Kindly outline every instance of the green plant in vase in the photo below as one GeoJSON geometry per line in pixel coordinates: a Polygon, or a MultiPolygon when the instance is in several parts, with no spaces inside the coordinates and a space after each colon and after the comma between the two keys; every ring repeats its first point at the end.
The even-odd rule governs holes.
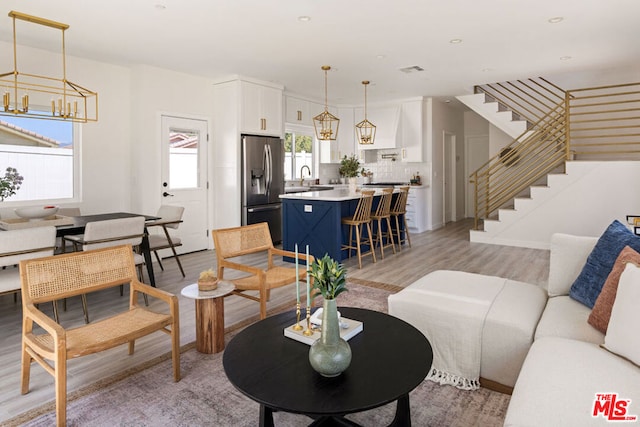
{"type": "Polygon", "coordinates": [[[19,174],[16,168],[11,167],[7,167],[5,173],[4,177],[0,177],[0,202],[9,197],[16,194],[16,191],[20,189],[24,178],[19,174]]]}
{"type": "Polygon", "coordinates": [[[350,366],[351,358],[351,350],[349,344],[340,337],[340,329],[337,308],[336,297],[347,290],[346,283],[346,271],[340,263],[326,254],[321,258],[315,258],[308,273],[314,279],[312,288],[320,292],[323,298],[322,326],[321,337],[312,344],[309,353],[309,360],[314,370],[326,377],[334,377],[339,375],[350,366]]]}
{"type": "Polygon", "coordinates": [[[350,157],[344,156],[341,161],[339,169],[339,174],[344,177],[349,178],[354,178],[358,177],[360,168],[359,160],[353,153],[350,157]]]}

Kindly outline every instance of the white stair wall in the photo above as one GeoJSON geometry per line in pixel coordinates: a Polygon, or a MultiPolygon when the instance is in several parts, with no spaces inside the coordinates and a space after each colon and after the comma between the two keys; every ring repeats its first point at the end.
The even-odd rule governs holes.
{"type": "Polygon", "coordinates": [[[476,242],[544,249],[548,249],[551,235],[557,232],[580,235],[599,236],[615,218],[626,224],[626,214],[640,215],[640,196],[637,184],[640,180],[640,161],[608,161],[602,162],[573,161],[567,162],[565,174],[552,174],[548,176],[547,186],[531,186],[530,198],[515,198],[514,209],[504,209],[499,211],[498,220],[485,220],[484,231],[470,230],[470,242],[476,242]]]}
{"type": "Polygon", "coordinates": [[[499,111],[498,102],[485,102],[485,95],[481,93],[479,94],[474,94],[457,96],[456,98],[501,130],[514,139],[518,137],[527,130],[527,125],[525,120],[513,120],[513,115],[511,111],[499,111]]]}

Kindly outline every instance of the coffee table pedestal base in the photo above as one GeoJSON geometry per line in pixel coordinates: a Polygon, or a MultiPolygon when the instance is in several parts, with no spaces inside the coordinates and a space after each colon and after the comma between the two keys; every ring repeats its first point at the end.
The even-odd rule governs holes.
{"type": "MultiPolygon", "coordinates": [[[[411,427],[411,421],[409,395],[407,394],[402,396],[397,400],[396,413],[394,418],[389,427],[411,427]]],[[[340,416],[324,416],[314,420],[309,426],[312,427],[362,427],[361,425],[340,416]]],[[[260,418],[259,427],[275,427],[273,419],[273,410],[263,405],[260,405],[260,418]]]]}

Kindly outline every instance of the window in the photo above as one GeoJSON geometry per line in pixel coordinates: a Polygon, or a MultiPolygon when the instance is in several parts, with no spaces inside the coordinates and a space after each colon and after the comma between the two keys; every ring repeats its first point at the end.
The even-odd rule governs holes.
{"type": "Polygon", "coordinates": [[[65,199],[77,197],[79,161],[77,157],[77,137],[79,125],[71,122],[28,118],[17,116],[1,116],[0,121],[0,172],[3,176],[7,167],[14,167],[24,179],[21,188],[12,196],[5,201],[31,201],[65,199]]]}
{"type": "Polygon", "coordinates": [[[304,178],[314,177],[318,175],[315,170],[314,145],[314,138],[313,129],[287,129],[285,132],[284,146],[285,154],[285,180],[296,180],[301,178],[301,169],[306,165],[309,169],[309,173],[305,170],[303,174],[304,178]]]}

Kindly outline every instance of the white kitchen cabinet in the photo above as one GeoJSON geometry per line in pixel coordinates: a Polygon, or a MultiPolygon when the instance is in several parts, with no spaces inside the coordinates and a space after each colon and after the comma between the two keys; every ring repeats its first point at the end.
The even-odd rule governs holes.
{"type": "Polygon", "coordinates": [[[423,118],[423,99],[408,101],[403,103],[401,107],[400,125],[398,146],[400,149],[400,160],[403,162],[423,162],[423,139],[425,122],[423,118]]]}
{"type": "MultiPolygon", "coordinates": [[[[374,143],[372,144],[361,145],[356,142],[360,150],[384,149],[392,148],[396,148],[397,144],[398,131],[401,111],[400,105],[392,105],[394,106],[374,107],[367,107],[367,119],[376,126],[376,133],[374,143]]],[[[355,111],[354,125],[364,120],[364,108],[356,108],[355,111]]]]}
{"type": "Polygon", "coordinates": [[[419,233],[427,230],[427,208],[426,204],[428,187],[424,186],[411,186],[408,194],[406,210],[406,216],[409,232],[419,233]]]}
{"type": "Polygon", "coordinates": [[[313,118],[324,111],[324,106],[321,104],[292,96],[285,96],[285,123],[308,126],[313,126],[313,118]]]}
{"type": "Polygon", "coordinates": [[[270,135],[282,137],[283,133],[283,93],[282,89],[247,81],[241,80],[240,84],[241,90],[241,129],[243,133],[261,135],[270,135]]]}

